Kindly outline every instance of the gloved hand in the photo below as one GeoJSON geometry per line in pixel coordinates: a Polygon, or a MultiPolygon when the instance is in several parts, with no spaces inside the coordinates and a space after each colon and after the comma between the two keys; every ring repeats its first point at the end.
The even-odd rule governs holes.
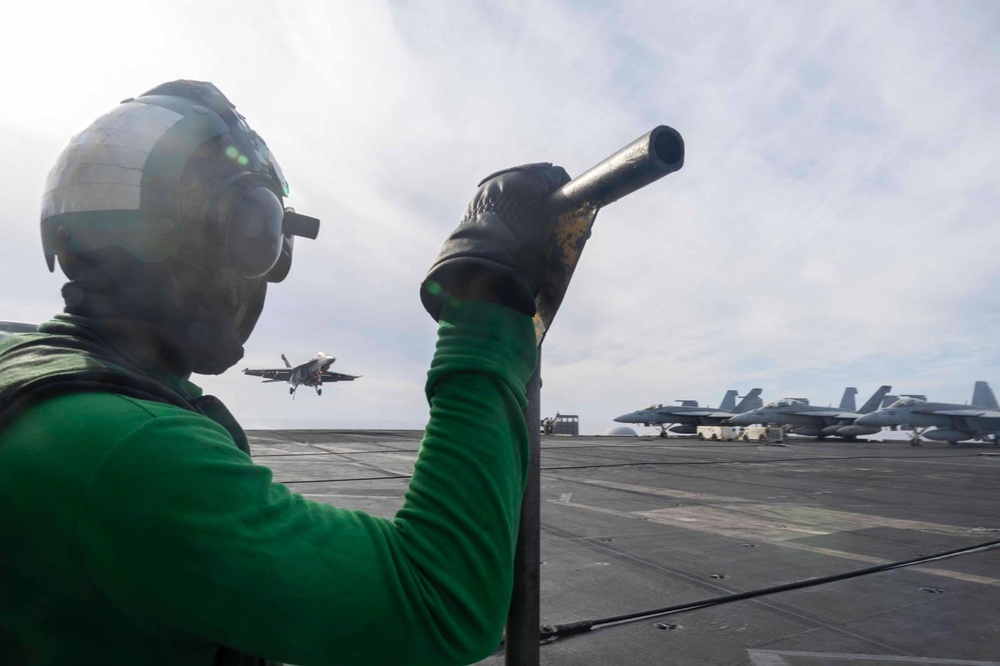
{"type": "Polygon", "coordinates": [[[533,163],[498,171],[479,182],[479,189],[471,201],[458,227],[446,241],[421,286],[420,294],[424,308],[437,321],[445,299],[482,300],[499,303],[529,315],[535,314],[535,298],[541,287],[544,265],[543,243],[550,220],[545,217],[544,204],[549,194],[570,180],[565,170],[550,163],[533,163]]]}

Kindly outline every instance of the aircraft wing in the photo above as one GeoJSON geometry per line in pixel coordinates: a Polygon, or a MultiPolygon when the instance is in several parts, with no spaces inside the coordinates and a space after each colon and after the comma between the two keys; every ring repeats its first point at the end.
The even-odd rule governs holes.
{"type": "Polygon", "coordinates": [[[344,381],[352,381],[361,376],[354,376],[340,373],[325,371],[320,374],[321,383],[344,381]]]}
{"type": "Polygon", "coordinates": [[[852,420],[857,418],[860,414],[853,412],[847,412],[840,410],[831,409],[829,410],[804,412],[791,412],[794,414],[799,414],[805,416],[813,416],[825,418],[840,419],[848,419],[852,420]]]}
{"type": "Polygon", "coordinates": [[[258,376],[264,378],[264,382],[273,382],[288,381],[292,375],[293,370],[289,368],[271,369],[255,369],[245,368],[242,373],[251,376],[258,376]]]}
{"type": "Polygon", "coordinates": [[[949,410],[929,410],[925,413],[929,413],[938,415],[962,417],[987,417],[992,416],[995,418],[1000,417],[1000,413],[990,413],[989,410],[977,409],[953,409],[949,410]]]}
{"type": "Polygon", "coordinates": [[[688,415],[698,416],[704,418],[727,419],[735,415],[734,413],[726,411],[707,411],[703,412],[693,413],[688,413],[688,415]]]}
{"type": "Polygon", "coordinates": [[[724,416],[728,418],[733,413],[725,412],[721,412],[709,408],[692,410],[691,408],[673,410],[673,408],[660,408],[653,411],[658,415],[662,417],[720,417],[724,416]]]}

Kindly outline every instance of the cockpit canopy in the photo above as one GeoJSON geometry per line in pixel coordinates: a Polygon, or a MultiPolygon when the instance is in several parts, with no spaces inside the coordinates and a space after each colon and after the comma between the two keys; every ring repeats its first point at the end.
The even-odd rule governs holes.
{"type": "Polygon", "coordinates": [[[902,397],[897,400],[890,405],[889,404],[889,408],[896,408],[905,407],[924,402],[927,402],[923,399],[912,397],[902,397]]]}
{"type": "Polygon", "coordinates": [[[784,399],[767,403],[764,407],[764,409],[772,409],[782,407],[787,407],[801,405],[808,405],[809,403],[807,399],[793,398],[784,398],[784,399]]]}

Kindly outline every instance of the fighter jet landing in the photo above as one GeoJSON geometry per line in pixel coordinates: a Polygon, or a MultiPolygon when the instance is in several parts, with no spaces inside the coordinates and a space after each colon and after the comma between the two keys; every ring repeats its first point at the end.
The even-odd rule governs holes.
{"type": "Polygon", "coordinates": [[[322,394],[322,384],[327,382],[350,381],[361,377],[328,371],[329,366],[335,362],[335,358],[320,351],[315,357],[301,364],[293,367],[289,362],[284,354],[280,355],[285,364],[285,368],[269,369],[243,369],[245,375],[264,377],[264,383],[283,382],[290,384],[289,393],[294,398],[297,388],[302,385],[314,387],[318,396],[322,394]]]}

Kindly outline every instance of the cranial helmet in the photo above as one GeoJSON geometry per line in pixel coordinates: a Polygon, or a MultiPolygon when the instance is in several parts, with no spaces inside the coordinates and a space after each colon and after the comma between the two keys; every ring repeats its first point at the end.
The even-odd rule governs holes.
{"type": "Polygon", "coordinates": [[[188,256],[193,244],[202,260],[231,267],[242,278],[281,282],[291,266],[294,235],[316,239],[320,221],[283,208],[283,198],[289,193],[286,180],[262,138],[251,129],[229,100],[211,83],[181,80],[160,85],[138,97],[126,100],[71,139],[49,174],[42,203],[41,226],[43,249],[50,272],[54,270],[60,226],[70,232],[61,239],[72,253],[118,246],[142,262],[155,263],[182,254],[188,256]],[[214,169],[206,172],[198,195],[204,199],[195,220],[183,213],[182,180],[192,178],[186,168],[206,145],[212,146],[214,169]]]}

